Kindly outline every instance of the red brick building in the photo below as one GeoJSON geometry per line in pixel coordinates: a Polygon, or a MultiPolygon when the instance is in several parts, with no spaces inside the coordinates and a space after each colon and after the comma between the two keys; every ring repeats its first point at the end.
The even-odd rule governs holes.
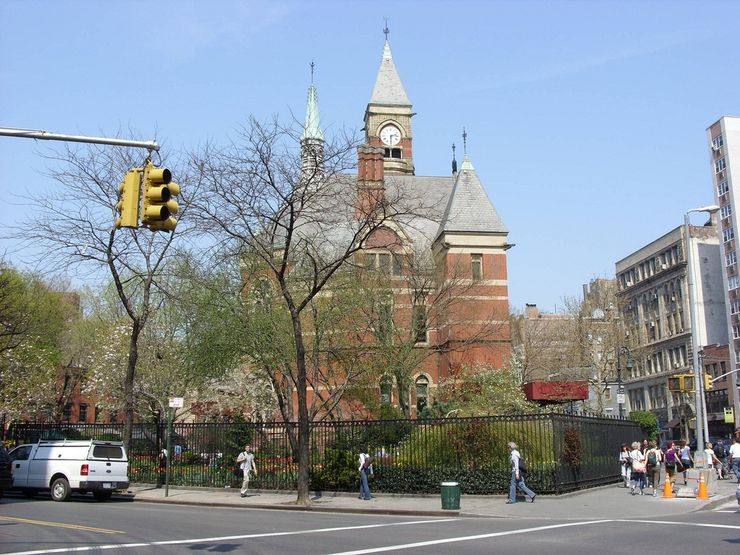
{"type": "MultiPolygon", "coordinates": [[[[356,261],[358,266],[386,271],[388,288],[393,291],[392,316],[395,327],[412,330],[415,350],[424,352],[411,376],[409,399],[400,399],[393,375],[383,377],[377,385],[381,401],[407,407],[411,416],[430,402],[437,384],[466,365],[483,364],[500,367],[509,365],[510,351],[507,262],[508,232],[478,176],[464,145],[464,158],[459,169],[453,155],[451,174],[446,176],[417,176],[414,158],[413,107],[399,76],[386,37],[381,63],[364,117],[364,143],[358,149],[358,174],[341,179],[342,194],[353,195],[356,200],[355,216],[365,214],[381,201],[392,203],[402,199],[418,199],[421,208],[413,217],[393,222],[375,233],[365,242],[363,251],[356,261]],[[419,259],[428,260],[437,277],[432,288],[421,293],[410,284],[414,265],[420,266],[419,259]]],[[[316,90],[313,83],[309,89],[306,123],[302,139],[304,170],[321,157],[324,137],[319,124],[316,90]]]]}

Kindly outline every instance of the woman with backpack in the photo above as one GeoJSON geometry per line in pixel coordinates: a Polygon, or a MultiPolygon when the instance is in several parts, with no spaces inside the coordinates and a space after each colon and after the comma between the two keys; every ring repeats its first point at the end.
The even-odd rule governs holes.
{"type": "Polygon", "coordinates": [[[665,454],[666,480],[670,480],[674,484],[676,480],[677,473],[683,471],[683,469],[680,458],[680,451],[672,441],[668,443],[668,448],[665,454]]]}
{"type": "Polygon", "coordinates": [[[524,479],[524,473],[526,469],[525,465],[520,464],[521,455],[515,442],[509,442],[507,446],[510,452],[509,458],[511,473],[511,477],[509,495],[509,500],[505,503],[510,504],[516,503],[516,493],[517,489],[521,489],[533,504],[536,494],[526,486],[524,479]]]}
{"type": "Polygon", "coordinates": [[[649,441],[649,448],[646,453],[646,465],[648,481],[648,485],[652,487],[653,491],[653,497],[657,497],[657,489],[659,484],[661,465],[663,461],[663,453],[657,445],[656,441],[649,441]]]}

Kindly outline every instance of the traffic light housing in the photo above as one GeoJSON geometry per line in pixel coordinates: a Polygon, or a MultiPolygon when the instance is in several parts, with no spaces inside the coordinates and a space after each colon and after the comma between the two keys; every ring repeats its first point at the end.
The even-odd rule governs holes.
{"type": "Polygon", "coordinates": [[[141,224],[153,231],[173,231],[176,227],[177,221],[172,215],[179,211],[179,206],[174,197],[180,193],[179,185],[171,182],[172,177],[169,169],[156,167],[148,161],[143,170],[143,203],[141,217],[141,224]]]}
{"type": "Polygon", "coordinates": [[[669,391],[686,392],[694,391],[695,387],[694,374],[675,374],[675,375],[668,377],[668,387],[669,391]]]}
{"type": "Polygon", "coordinates": [[[707,372],[706,371],[703,375],[704,383],[704,391],[708,391],[713,389],[713,379],[711,375],[707,372]]]}
{"type": "Polygon", "coordinates": [[[140,174],[138,170],[131,170],[126,173],[123,181],[119,187],[119,199],[116,208],[118,215],[115,221],[115,226],[118,230],[123,227],[133,228],[135,229],[139,227],[139,213],[140,191],[141,183],[140,178],[140,174]]]}

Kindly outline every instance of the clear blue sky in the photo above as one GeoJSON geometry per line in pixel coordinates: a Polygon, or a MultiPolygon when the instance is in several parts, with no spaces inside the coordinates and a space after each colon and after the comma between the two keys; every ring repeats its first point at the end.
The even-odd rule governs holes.
{"type": "MultiPolygon", "coordinates": [[[[4,0],[0,8],[0,127],[22,127],[70,134],[107,135],[134,130],[143,139],[155,138],[172,148],[192,148],[207,140],[222,141],[248,116],[303,115],[311,60],[315,60],[322,126],[360,128],[382,55],[384,17],[388,17],[393,58],[414,107],[414,157],[418,175],[446,175],[450,173],[451,143],[460,144],[463,125],[468,130],[468,153],[517,246],[509,251],[510,299],[516,309],[532,302],[550,312],[594,277],[612,277],[615,262],[682,223],[685,210],[714,202],[705,129],[723,115],[740,115],[740,51],[736,26],[740,19],[740,2],[622,1],[383,1],[364,2],[212,1],[64,1],[4,0]]],[[[31,208],[14,205],[13,192],[41,191],[53,185],[44,175],[49,164],[38,153],[59,143],[0,137],[0,230],[31,208]]]]}

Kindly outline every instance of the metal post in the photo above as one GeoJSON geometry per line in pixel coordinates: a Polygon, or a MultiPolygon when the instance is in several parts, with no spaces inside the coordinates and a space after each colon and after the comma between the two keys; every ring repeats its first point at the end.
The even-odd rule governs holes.
{"type": "Polygon", "coordinates": [[[165,487],[165,497],[168,497],[169,484],[170,478],[170,472],[172,456],[173,456],[171,448],[172,427],[173,413],[173,409],[170,407],[168,410],[167,440],[167,453],[166,464],[165,487]]]}
{"type": "Polygon", "coordinates": [[[703,451],[704,443],[702,389],[701,370],[699,364],[698,329],[698,317],[696,304],[697,300],[697,295],[695,289],[693,258],[693,248],[691,244],[689,212],[698,211],[693,209],[686,212],[684,216],[684,225],[685,245],[687,265],[687,278],[689,293],[689,308],[691,327],[692,366],[694,371],[695,391],[694,397],[695,405],[695,412],[697,447],[697,451],[703,451]]]}
{"type": "Polygon", "coordinates": [[[621,363],[620,359],[621,353],[621,349],[617,355],[617,372],[618,394],[618,413],[620,418],[623,418],[623,398],[624,392],[622,384],[621,369],[621,363]]]}

